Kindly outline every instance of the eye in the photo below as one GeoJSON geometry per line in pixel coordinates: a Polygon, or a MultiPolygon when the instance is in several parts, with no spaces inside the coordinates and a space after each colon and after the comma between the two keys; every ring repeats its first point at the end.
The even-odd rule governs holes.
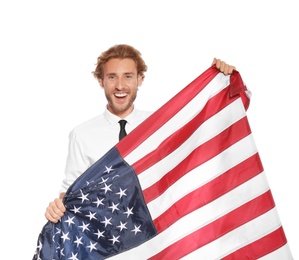
{"type": "Polygon", "coordinates": [[[115,79],[115,75],[110,75],[109,74],[108,79],[112,80],[115,79]]]}
{"type": "Polygon", "coordinates": [[[125,78],[128,79],[133,79],[134,78],[134,74],[130,73],[126,74],[125,73],[125,78]]]}

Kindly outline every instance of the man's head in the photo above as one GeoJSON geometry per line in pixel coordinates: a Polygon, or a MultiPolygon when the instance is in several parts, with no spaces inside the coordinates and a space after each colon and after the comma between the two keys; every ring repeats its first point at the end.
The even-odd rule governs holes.
{"type": "Polygon", "coordinates": [[[110,112],[122,118],[124,118],[132,112],[133,108],[133,104],[137,95],[138,87],[142,84],[147,67],[141,56],[140,52],[131,46],[127,45],[116,45],[101,54],[98,58],[96,69],[93,73],[98,80],[102,88],[104,89],[106,98],[108,102],[107,107],[110,112]]]}

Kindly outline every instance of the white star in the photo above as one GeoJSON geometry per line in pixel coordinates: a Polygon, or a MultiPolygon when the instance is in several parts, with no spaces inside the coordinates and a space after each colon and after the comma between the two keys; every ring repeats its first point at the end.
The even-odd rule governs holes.
{"type": "Polygon", "coordinates": [[[57,230],[55,234],[60,234],[61,233],[61,229],[56,227],[57,230]]]}
{"type": "Polygon", "coordinates": [[[112,201],[112,206],[107,207],[112,209],[112,212],[116,211],[114,210],[119,210],[118,206],[119,204],[120,203],[116,204],[115,205],[112,201]]]}
{"type": "Polygon", "coordinates": [[[107,182],[109,178],[103,179],[105,178],[101,177],[102,181],[98,184],[101,184],[107,182]]]}
{"type": "Polygon", "coordinates": [[[80,237],[76,236],[76,241],[75,239],[74,243],[77,244],[77,248],[81,243],[83,246],[83,242],[81,241],[82,239],[82,237],[78,238],[80,237]]]}
{"type": "Polygon", "coordinates": [[[39,239],[39,243],[37,247],[37,248],[40,252],[42,248],[42,244],[40,240],[39,239]]]}
{"type": "Polygon", "coordinates": [[[117,194],[121,197],[119,198],[122,198],[122,196],[127,196],[127,194],[125,193],[127,189],[123,190],[120,188],[120,191],[117,193],[115,194],[117,194]]]}
{"type": "Polygon", "coordinates": [[[123,229],[127,229],[126,225],[128,224],[126,223],[122,223],[120,220],[120,225],[116,227],[120,229],[121,232],[123,229]]]}
{"type": "Polygon", "coordinates": [[[98,229],[97,228],[97,233],[93,233],[96,235],[97,235],[98,238],[103,237],[105,236],[103,235],[105,231],[101,231],[98,229]]]}
{"type": "Polygon", "coordinates": [[[78,254],[77,252],[74,256],[74,254],[72,251],[72,256],[69,258],[67,259],[74,260],[80,260],[77,258],[77,254],[78,254]]]}
{"type": "Polygon", "coordinates": [[[113,218],[107,219],[106,216],[104,221],[102,221],[100,222],[105,224],[105,228],[108,224],[111,225],[113,224],[109,221],[113,218]]]}
{"type": "Polygon", "coordinates": [[[109,173],[115,169],[112,169],[112,165],[109,167],[105,166],[106,170],[105,169],[104,174],[105,172],[109,173]]]}
{"type": "Polygon", "coordinates": [[[88,186],[89,184],[94,182],[95,181],[88,182],[90,181],[86,181],[86,185],[88,186]]]}
{"type": "Polygon", "coordinates": [[[60,251],[61,256],[65,256],[64,252],[64,248],[63,247],[60,251]]]}
{"type": "Polygon", "coordinates": [[[90,224],[89,223],[85,224],[82,220],[82,226],[79,226],[79,228],[82,228],[82,232],[84,232],[86,230],[90,231],[88,227],[90,224]]]}
{"type": "Polygon", "coordinates": [[[90,249],[90,253],[93,249],[96,249],[96,246],[97,242],[96,242],[93,244],[90,240],[90,245],[86,247],[90,249]]]}
{"type": "Polygon", "coordinates": [[[131,231],[135,233],[135,235],[139,232],[141,232],[140,227],[141,225],[138,226],[138,228],[135,224],[134,227],[136,227],[132,230],[131,231]]]}
{"type": "Polygon", "coordinates": [[[133,211],[132,213],[133,207],[130,209],[127,207],[127,211],[122,214],[127,214],[127,218],[131,215],[133,215],[133,211]]]}
{"type": "Polygon", "coordinates": [[[98,197],[97,200],[92,203],[98,204],[97,205],[98,208],[99,206],[100,205],[104,205],[103,201],[104,199],[104,198],[100,200],[98,197]]]}
{"type": "Polygon", "coordinates": [[[108,240],[112,241],[113,244],[117,243],[115,242],[120,242],[118,239],[120,236],[115,237],[113,234],[113,238],[108,240]]]}
{"type": "Polygon", "coordinates": [[[111,184],[108,186],[105,182],[105,187],[100,189],[106,190],[105,191],[105,195],[108,191],[112,191],[110,188],[110,186],[113,184],[111,184]]]}
{"type": "Polygon", "coordinates": [[[72,211],[76,214],[77,213],[83,213],[80,211],[81,207],[79,207],[77,208],[75,205],[73,209],[69,209],[72,211]]]}
{"type": "Polygon", "coordinates": [[[65,242],[65,240],[70,240],[70,238],[68,236],[69,232],[65,234],[66,233],[62,232],[63,235],[60,237],[64,240],[62,241],[65,242]]]}
{"type": "Polygon", "coordinates": [[[95,211],[93,214],[90,210],[88,215],[86,215],[87,218],[88,216],[90,220],[94,219],[98,219],[95,217],[96,213],[95,211]]]}
{"type": "Polygon", "coordinates": [[[69,223],[68,224],[69,227],[71,224],[75,224],[73,221],[73,220],[75,217],[70,218],[68,215],[68,219],[63,222],[69,223]]]}
{"type": "Polygon", "coordinates": [[[81,195],[83,196],[77,197],[82,199],[81,203],[82,203],[86,200],[90,200],[88,198],[89,193],[87,194],[83,194],[82,189],[81,191],[81,195]]]}
{"type": "Polygon", "coordinates": [[[61,229],[56,227],[56,231],[57,230],[55,234],[54,232],[54,235],[52,237],[52,241],[55,242],[55,237],[57,234],[61,234],[61,229]]]}
{"type": "Polygon", "coordinates": [[[121,177],[118,175],[116,175],[112,177],[112,181],[113,180],[116,178],[121,177]]]}

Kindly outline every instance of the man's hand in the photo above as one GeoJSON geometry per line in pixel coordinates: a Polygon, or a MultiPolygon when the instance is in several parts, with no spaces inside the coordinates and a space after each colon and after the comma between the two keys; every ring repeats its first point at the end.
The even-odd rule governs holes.
{"type": "Polygon", "coordinates": [[[216,68],[221,72],[225,74],[223,75],[228,75],[232,74],[233,70],[237,69],[233,66],[227,64],[223,61],[222,61],[219,59],[214,58],[212,64],[212,65],[216,64],[216,68]]]}
{"type": "Polygon", "coordinates": [[[66,209],[62,201],[64,194],[58,198],[57,198],[53,201],[49,203],[49,205],[46,210],[45,215],[46,219],[54,223],[57,223],[61,218],[66,210],[66,209]]]}

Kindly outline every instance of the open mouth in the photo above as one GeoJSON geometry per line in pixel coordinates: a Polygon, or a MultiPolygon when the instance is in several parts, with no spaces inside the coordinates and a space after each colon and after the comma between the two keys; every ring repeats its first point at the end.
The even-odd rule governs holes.
{"type": "Polygon", "coordinates": [[[123,98],[127,96],[127,94],[125,93],[115,93],[115,95],[114,93],[115,97],[119,98],[123,98]]]}

